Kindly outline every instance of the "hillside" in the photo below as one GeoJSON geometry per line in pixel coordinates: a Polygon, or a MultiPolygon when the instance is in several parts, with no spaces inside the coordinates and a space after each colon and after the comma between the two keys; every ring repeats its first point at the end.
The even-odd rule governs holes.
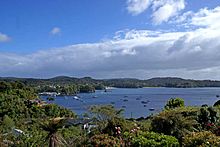
{"type": "Polygon", "coordinates": [[[220,87],[220,81],[204,80],[199,80],[185,79],[174,77],[162,77],[154,78],[146,80],[135,79],[133,78],[111,79],[105,79],[99,80],[88,77],[79,78],[63,76],[59,76],[52,78],[48,79],[44,79],[24,78],[4,77],[0,77],[0,81],[20,81],[26,84],[31,86],[48,85],[60,85],[81,84],[89,84],[94,85],[101,84],[105,86],[108,86],[122,88],[132,88],[151,87],[172,87],[181,88],[202,87],[220,87]]]}

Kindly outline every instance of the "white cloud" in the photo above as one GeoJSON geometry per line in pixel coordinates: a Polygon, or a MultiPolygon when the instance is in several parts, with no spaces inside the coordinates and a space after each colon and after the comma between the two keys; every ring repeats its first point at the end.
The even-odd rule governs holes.
{"type": "Polygon", "coordinates": [[[150,5],[152,0],[127,0],[127,8],[128,12],[132,14],[132,15],[136,15],[140,14],[146,10],[150,5]]]}
{"type": "Polygon", "coordinates": [[[185,0],[127,0],[127,8],[128,12],[134,15],[138,15],[138,14],[142,13],[150,7],[151,7],[152,11],[152,20],[154,24],[160,24],[164,22],[166,22],[173,17],[177,15],[181,11],[185,8],[185,0]]]}
{"type": "Polygon", "coordinates": [[[219,29],[220,27],[220,22],[219,24],[217,20],[220,20],[220,6],[213,9],[203,8],[198,11],[199,12],[194,12],[190,11],[186,12],[180,16],[177,17],[172,20],[172,23],[176,23],[182,25],[183,25],[188,28],[199,27],[208,27],[214,29],[214,28],[219,29]]]}
{"type": "Polygon", "coordinates": [[[220,79],[220,51],[219,53],[220,45],[220,27],[217,27],[219,22],[213,20],[219,16],[218,8],[213,9],[206,9],[205,16],[204,14],[200,15],[201,12],[194,13],[190,18],[186,17],[189,22],[197,27],[188,31],[166,31],[138,30],[125,30],[117,32],[114,38],[103,42],[79,44],[53,49],[39,51],[35,53],[24,55],[0,53],[0,76],[24,76],[45,77],[49,77],[57,75],[90,76],[101,78],[118,77],[129,77],[148,78],[158,76],[180,76],[184,78],[207,79],[220,79]]]}
{"type": "Polygon", "coordinates": [[[220,7],[216,7],[215,9],[210,9],[210,10],[206,8],[204,9],[202,9],[198,12],[193,15],[191,20],[191,24],[197,26],[203,26],[207,27],[218,28],[220,27],[220,23],[218,23],[218,20],[220,20],[220,7]]]}
{"type": "Polygon", "coordinates": [[[0,42],[7,42],[11,40],[9,36],[0,32],[0,42]]]}
{"type": "Polygon", "coordinates": [[[61,33],[61,29],[58,27],[54,27],[51,31],[50,33],[53,35],[56,35],[61,33]]]}
{"type": "Polygon", "coordinates": [[[179,12],[185,8],[185,4],[184,0],[164,0],[160,1],[154,1],[153,7],[154,11],[152,15],[153,21],[156,24],[161,24],[162,22],[166,22],[172,17],[176,16],[179,12]],[[162,2],[160,3],[158,5],[158,2],[162,2]]]}

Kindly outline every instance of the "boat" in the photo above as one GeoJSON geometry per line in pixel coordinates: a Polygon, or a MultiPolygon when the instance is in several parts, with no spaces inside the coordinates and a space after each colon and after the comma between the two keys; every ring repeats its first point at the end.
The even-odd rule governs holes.
{"type": "Polygon", "coordinates": [[[136,98],[136,100],[141,100],[141,98],[136,98]]]}
{"type": "Polygon", "coordinates": [[[149,108],[150,111],[154,111],[156,109],[152,108],[149,108]]]}
{"type": "Polygon", "coordinates": [[[141,101],[142,104],[148,104],[150,102],[148,101],[141,101]]]}
{"type": "Polygon", "coordinates": [[[93,98],[97,98],[99,96],[93,96],[93,98]]]}
{"type": "Polygon", "coordinates": [[[122,106],[122,108],[126,108],[126,106],[122,106]]]}
{"type": "Polygon", "coordinates": [[[126,94],[124,97],[128,97],[126,94]]]}
{"type": "Polygon", "coordinates": [[[216,95],[216,97],[219,97],[219,95],[216,95]]]}
{"type": "Polygon", "coordinates": [[[111,102],[111,104],[115,104],[115,102],[111,102]]]}
{"type": "Polygon", "coordinates": [[[146,107],[146,105],[143,106],[146,107]]]}
{"type": "Polygon", "coordinates": [[[122,101],[126,102],[129,100],[125,99],[122,101]]]}
{"type": "Polygon", "coordinates": [[[73,96],[73,99],[78,100],[79,100],[79,97],[75,96],[73,96]]]}

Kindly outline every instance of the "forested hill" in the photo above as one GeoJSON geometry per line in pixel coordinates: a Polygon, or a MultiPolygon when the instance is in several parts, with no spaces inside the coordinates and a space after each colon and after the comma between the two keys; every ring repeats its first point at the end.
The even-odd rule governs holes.
{"type": "Polygon", "coordinates": [[[196,80],[188,79],[176,78],[170,77],[166,77],[164,78],[154,78],[146,80],[145,81],[146,85],[150,86],[163,87],[175,87],[179,88],[196,87],[220,87],[220,81],[206,80],[196,80]]]}
{"type": "Polygon", "coordinates": [[[175,87],[179,88],[198,87],[220,87],[220,81],[204,80],[199,80],[185,79],[173,77],[166,77],[154,78],[146,80],[135,79],[131,78],[108,79],[97,80],[90,77],[79,78],[63,76],[58,76],[60,77],[56,77],[48,79],[44,79],[24,78],[4,77],[0,78],[0,81],[20,81],[26,84],[31,86],[42,85],[60,85],[81,84],[89,84],[94,85],[101,84],[105,86],[115,87],[122,88],[131,88],[150,87],[175,87]]]}

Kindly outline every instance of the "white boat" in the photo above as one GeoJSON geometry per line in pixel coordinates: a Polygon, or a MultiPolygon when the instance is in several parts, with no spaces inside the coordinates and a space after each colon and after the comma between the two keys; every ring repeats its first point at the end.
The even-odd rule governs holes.
{"type": "Polygon", "coordinates": [[[73,99],[78,100],[79,100],[79,97],[75,96],[73,96],[73,99]]]}

